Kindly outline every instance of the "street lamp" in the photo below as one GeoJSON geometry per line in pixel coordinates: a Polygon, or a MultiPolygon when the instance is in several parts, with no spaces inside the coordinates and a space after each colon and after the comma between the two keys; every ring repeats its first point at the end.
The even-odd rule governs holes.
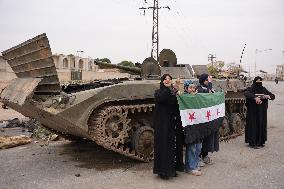
{"type": "Polygon", "coordinates": [[[255,78],[256,76],[256,65],[257,57],[257,53],[260,52],[270,51],[273,49],[270,48],[268,49],[261,50],[257,49],[255,51],[255,59],[254,72],[255,78]]]}

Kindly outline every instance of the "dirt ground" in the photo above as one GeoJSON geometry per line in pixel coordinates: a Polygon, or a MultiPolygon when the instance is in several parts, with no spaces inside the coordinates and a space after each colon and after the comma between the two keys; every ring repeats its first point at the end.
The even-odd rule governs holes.
{"type": "MultiPolygon", "coordinates": [[[[104,149],[94,144],[87,141],[79,142],[62,141],[52,142],[47,145],[40,143],[33,142],[30,144],[0,151],[0,189],[13,188],[37,188],[41,189],[48,188],[56,189],[99,188],[106,189],[113,188],[117,189],[136,188],[142,189],[161,188],[177,188],[181,189],[198,188],[204,189],[213,188],[284,188],[284,129],[283,125],[284,119],[283,115],[284,105],[284,82],[281,82],[277,85],[271,82],[266,82],[265,86],[276,95],[276,100],[270,103],[268,114],[268,141],[264,148],[255,150],[248,147],[244,142],[244,136],[241,136],[228,142],[222,142],[218,153],[210,154],[215,164],[206,166],[202,170],[203,175],[199,177],[192,176],[185,173],[179,173],[178,177],[165,181],[152,174],[152,163],[142,163],[125,157],[104,149]]],[[[11,110],[0,109],[0,119],[4,120],[21,116],[11,110]]],[[[9,131],[2,132],[1,135],[5,133],[21,133],[20,129],[14,128],[13,132],[9,131]]]]}

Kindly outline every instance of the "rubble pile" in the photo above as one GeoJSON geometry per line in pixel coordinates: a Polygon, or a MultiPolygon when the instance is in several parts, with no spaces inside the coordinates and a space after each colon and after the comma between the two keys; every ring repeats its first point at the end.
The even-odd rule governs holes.
{"type": "Polygon", "coordinates": [[[42,126],[39,126],[39,127],[33,130],[33,133],[31,137],[37,139],[39,139],[49,141],[49,140],[54,141],[59,139],[59,136],[56,134],[55,134],[51,131],[42,126]]]}
{"type": "Polygon", "coordinates": [[[19,127],[23,129],[22,132],[27,131],[32,133],[31,137],[36,139],[47,140],[54,140],[58,139],[58,135],[55,134],[51,131],[42,126],[39,122],[33,119],[29,119],[21,120],[17,118],[14,118],[14,119],[2,121],[0,123],[0,128],[2,132],[5,132],[4,128],[14,128],[19,127]]]}
{"type": "Polygon", "coordinates": [[[20,127],[24,129],[26,129],[30,132],[32,132],[40,126],[40,124],[35,120],[31,119],[21,120],[17,118],[13,118],[15,119],[1,121],[0,124],[0,128],[13,128],[20,127]]]}
{"type": "Polygon", "coordinates": [[[30,143],[32,141],[30,137],[23,135],[19,135],[21,136],[6,136],[0,137],[0,149],[5,149],[14,147],[30,143]]]}

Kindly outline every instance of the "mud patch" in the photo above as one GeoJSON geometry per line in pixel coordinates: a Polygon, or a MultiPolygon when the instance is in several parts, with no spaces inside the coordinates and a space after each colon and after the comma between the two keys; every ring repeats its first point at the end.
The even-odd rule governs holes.
{"type": "Polygon", "coordinates": [[[146,164],[127,157],[106,149],[90,141],[77,141],[75,142],[71,142],[60,147],[61,148],[62,148],[60,153],[59,151],[59,155],[64,155],[69,156],[71,157],[71,161],[78,162],[77,167],[89,169],[96,169],[102,171],[112,169],[120,169],[127,170],[138,164],[146,164]]]}

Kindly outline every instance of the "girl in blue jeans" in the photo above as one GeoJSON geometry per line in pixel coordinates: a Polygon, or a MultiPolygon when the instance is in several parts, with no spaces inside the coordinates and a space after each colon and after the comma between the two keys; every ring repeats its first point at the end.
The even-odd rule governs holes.
{"type": "MultiPolygon", "coordinates": [[[[201,152],[202,145],[201,141],[196,141],[196,143],[186,144],[185,163],[185,172],[196,176],[200,176],[201,174],[200,168],[198,167],[199,161],[199,156],[201,152]]],[[[187,94],[192,94],[192,95],[196,94],[196,87],[191,80],[186,80],[184,83],[184,93],[187,94]]]]}

